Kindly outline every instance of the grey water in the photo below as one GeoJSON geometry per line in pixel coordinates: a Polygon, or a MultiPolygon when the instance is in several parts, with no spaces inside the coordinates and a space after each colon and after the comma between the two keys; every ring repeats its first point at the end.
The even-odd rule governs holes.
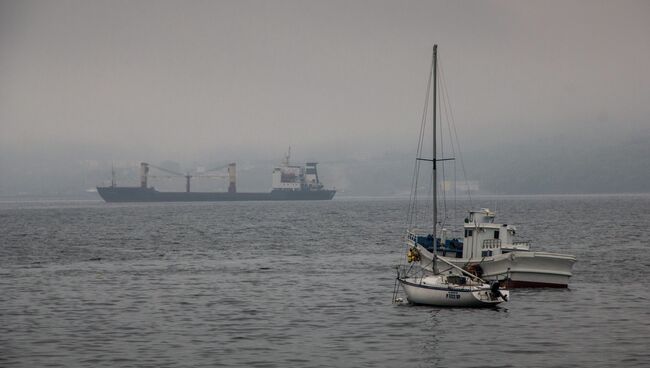
{"type": "Polygon", "coordinates": [[[108,204],[98,201],[0,202],[0,367],[118,367],[122,366],[185,367],[567,367],[650,366],[650,249],[650,195],[614,196],[547,196],[474,199],[473,207],[497,207],[499,221],[516,224],[523,240],[531,240],[535,250],[575,254],[578,260],[568,289],[512,290],[510,303],[496,309],[447,309],[391,303],[396,265],[404,258],[401,240],[406,224],[407,200],[342,199],[322,202],[257,202],[161,204],[108,204]]]}

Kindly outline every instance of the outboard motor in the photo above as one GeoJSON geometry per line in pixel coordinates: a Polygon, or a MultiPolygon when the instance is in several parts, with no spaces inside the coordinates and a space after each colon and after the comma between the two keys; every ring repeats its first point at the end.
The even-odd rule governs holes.
{"type": "Polygon", "coordinates": [[[501,293],[498,281],[495,280],[490,282],[490,287],[491,293],[494,298],[501,298],[505,301],[507,301],[507,297],[501,293]]]}

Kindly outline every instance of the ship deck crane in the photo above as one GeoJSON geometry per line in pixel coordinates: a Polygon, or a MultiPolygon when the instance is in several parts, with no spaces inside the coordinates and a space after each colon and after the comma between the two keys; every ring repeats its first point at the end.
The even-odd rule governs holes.
{"type": "Polygon", "coordinates": [[[154,165],[148,163],[142,162],[141,165],[141,171],[142,175],[141,182],[141,186],[146,187],[148,173],[149,171],[149,167],[151,167],[170,174],[180,177],[185,177],[186,181],[186,192],[190,192],[190,181],[192,177],[189,173],[185,174],[180,173],[154,165]]]}
{"type": "Polygon", "coordinates": [[[186,180],[186,192],[190,192],[191,185],[190,187],[191,178],[195,177],[214,178],[218,178],[229,177],[229,185],[228,192],[236,192],[235,180],[235,162],[208,170],[207,172],[217,171],[227,167],[228,171],[228,175],[210,175],[192,174],[188,173],[184,174],[168,169],[147,163],[143,162],[141,164],[141,187],[146,188],[148,177],[184,177],[186,180]],[[171,176],[150,176],[148,175],[150,167],[173,175],[171,176]]]}

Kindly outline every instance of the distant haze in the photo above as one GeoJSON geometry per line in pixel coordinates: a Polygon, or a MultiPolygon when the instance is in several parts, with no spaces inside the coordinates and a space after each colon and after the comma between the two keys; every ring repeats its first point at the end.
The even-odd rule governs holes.
{"type": "Polygon", "coordinates": [[[261,171],[249,180],[252,190],[270,187],[270,169],[291,145],[297,161],[321,160],[324,181],[355,194],[396,194],[406,190],[421,116],[433,44],[438,43],[442,67],[471,179],[481,181],[481,187],[490,193],[650,192],[650,1],[143,1],[0,1],[0,196],[28,193],[43,195],[76,194],[109,178],[111,162],[175,161],[185,168],[237,160],[261,171]]]}

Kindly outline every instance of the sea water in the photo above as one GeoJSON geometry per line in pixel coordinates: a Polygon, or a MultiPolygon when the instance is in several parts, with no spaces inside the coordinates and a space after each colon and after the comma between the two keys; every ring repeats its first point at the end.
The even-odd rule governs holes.
{"type": "Polygon", "coordinates": [[[497,206],[498,222],[516,224],[520,240],[531,240],[534,250],[574,254],[578,259],[568,289],[512,289],[510,302],[493,309],[447,309],[391,303],[396,265],[404,259],[403,238],[409,201],[398,199],[341,199],[319,202],[271,202],[108,204],[98,201],[0,202],[0,367],[148,366],[153,367],[476,367],[650,366],[650,195],[621,196],[546,196],[473,199],[472,208],[497,206]]]}

